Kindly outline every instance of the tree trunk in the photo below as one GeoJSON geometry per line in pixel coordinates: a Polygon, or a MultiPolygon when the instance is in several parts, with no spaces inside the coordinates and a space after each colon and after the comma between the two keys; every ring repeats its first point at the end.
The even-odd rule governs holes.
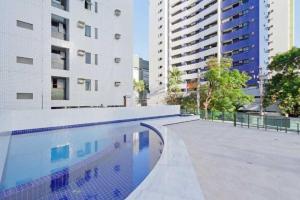
{"type": "Polygon", "coordinates": [[[204,105],[205,113],[205,120],[209,119],[208,118],[208,106],[206,105],[204,105]]]}

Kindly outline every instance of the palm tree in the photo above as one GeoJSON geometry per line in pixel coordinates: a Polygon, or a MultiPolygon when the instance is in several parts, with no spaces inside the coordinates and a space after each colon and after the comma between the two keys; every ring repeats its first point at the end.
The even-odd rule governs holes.
{"type": "Polygon", "coordinates": [[[143,95],[142,94],[145,90],[145,84],[143,80],[138,80],[137,82],[135,79],[133,83],[134,89],[138,94],[139,98],[138,96],[138,102],[141,103],[142,99],[141,99],[143,95]]]}
{"type": "Polygon", "coordinates": [[[144,92],[145,88],[145,84],[143,80],[137,80],[139,81],[134,80],[134,90],[139,93],[144,92]]]}
{"type": "Polygon", "coordinates": [[[180,84],[182,83],[182,78],[181,80],[182,72],[177,68],[173,68],[173,69],[169,71],[169,75],[168,88],[169,92],[173,92],[175,93],[179,91],[180,90],[179,85],[180,84]]]}
{"type": "Polygon", "coordinates": [[[182,77],[181,79],[182,73],[178,68],[173,68],[173,69],[169,71],[168,84],[168,94],[166,98],[167,105],[168,104],[172,105],[176,105],[180,104],[180,100],[179,96],[180,90],[179,84],[183,83],[182,82],[182,77]]]}

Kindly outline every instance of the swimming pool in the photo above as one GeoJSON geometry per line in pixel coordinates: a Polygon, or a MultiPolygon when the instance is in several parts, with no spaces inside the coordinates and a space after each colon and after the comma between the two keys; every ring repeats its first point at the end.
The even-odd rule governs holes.
{"type": "Polygon", "coordinates": [[[73,199],[125,199],[145,178],[153,168],[160,157],[163,150],[163,142],[157,134],[151,130],[145,127],[139,126],[138,122],[132,122],[130,123],[124,123],[94,126],[33,133],[20,135],[15,135],[11,136],[5,165],[2,175],[0,187],[0,199],[38,199],[64,200],[73,199]]]}

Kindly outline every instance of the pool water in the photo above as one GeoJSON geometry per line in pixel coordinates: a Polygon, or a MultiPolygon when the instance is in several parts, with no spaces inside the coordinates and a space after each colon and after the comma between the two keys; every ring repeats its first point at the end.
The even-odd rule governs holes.
{"type": "Polygon", "coordinates": [[[161,155],[163,148],[163,143],[160,137],[150,129],[140,126],[136,123],[125,123],[57,130],[53,131],[11,136],[10,143],[2,176],[0,187],[0,199],[4,198],[10,199],[17,197],[17,199],[55,199],[59,200],[78,199],[125,199],[145,178],[153,168],[161,155]]]}

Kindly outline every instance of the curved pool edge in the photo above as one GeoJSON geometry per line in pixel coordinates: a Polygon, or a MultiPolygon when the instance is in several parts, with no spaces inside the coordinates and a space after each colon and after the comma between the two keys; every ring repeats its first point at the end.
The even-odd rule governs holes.
{"type": "Polygon", "coordinates": [[[180,199],[203,200],[205,199],[199,183],[191,160],[185,144],[182,139],[168,129],[165,125],[197,120],[200,120],[195,117],[175,117],[171,119],[157,120],[145,121],[140,123],[141,125],[150,129],[157,133],[162,139],[164,143],[164,149],[160,158],[153,169],[143,181],[125,200],[151,199],[180,199]]]}
{"type": "Polygon", "coordinates": [[[163,137],[159,130],[152,126],[147,124],[148,123],[145,123],[141,122],[140,125],[141,126],[145,127],[153,131],[159,136],[163,143],[164,145],[165,143],[164,138],[163,137]]]}

